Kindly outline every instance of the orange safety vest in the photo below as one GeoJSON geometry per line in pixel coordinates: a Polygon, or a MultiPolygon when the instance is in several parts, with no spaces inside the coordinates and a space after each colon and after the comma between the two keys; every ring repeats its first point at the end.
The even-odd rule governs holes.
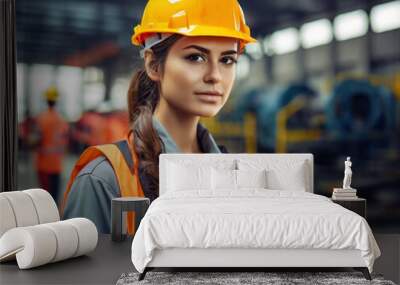
{"type": "MultiPolygon", "coordinates": [[[[140,197],[144,197],[144,193],[139,178],[139,162],[138,157],[132,146],[129,142],[131,141],[128,136],[126,140],[115,143],[89,147],[83,152],[73,169],[66,189],[61,207],[61,213],[63,213],[68,196],[74,181],[79,172],[90,162],[100,156],[105,156],[113,168],[119,187],[121,197],[127,197],[131,196],[140,197]],[[133,165],[129,166],[129,163],[118,146],[118,144],[125,144],[128,148],[133,161],[133,165]]],[[[127,212],[127,232],[132,235],[135,231],[135,214],[132,212],[127,212]]],[[[85,189],[79,189],[79,191],[85,191],[85,189]]]]}

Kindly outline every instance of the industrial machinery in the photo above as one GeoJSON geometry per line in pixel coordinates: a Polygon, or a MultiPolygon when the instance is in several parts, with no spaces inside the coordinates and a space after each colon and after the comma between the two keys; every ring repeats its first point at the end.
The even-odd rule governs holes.
{"type": "Polygon", "coordinates": [[[235,120],[244,117],[244,113],[255,113],[257,124],[257,152],[285,152],[286,150],[280,139],[294,141],[300,137],[304,140],[320,135],[315,133],[311,134],[308,130],[312,129],[309,120],[311,109],[312,100],[317,94],[312,88],[304,84],[293,84],[286,87],[274,87],[259,89],[255,89],[244,95],[237,101],[235,111],[228,117],[235,120]],[[298,135],[294,136],[287,132],[287,128],[296,130],[298,135]]]}
{"type": "Polygon", "coordinates": [[[327,126],[330,133],[343,139],[360,139],[367,138],[371,139],[378,136],[389,136],[395,127],[395,121],[396,103],[393,95],[386,87],[372,85],[368,80],[360,80],[348,79],[340,82],[336,85],[327,103],[326,108],[327,126]]]}

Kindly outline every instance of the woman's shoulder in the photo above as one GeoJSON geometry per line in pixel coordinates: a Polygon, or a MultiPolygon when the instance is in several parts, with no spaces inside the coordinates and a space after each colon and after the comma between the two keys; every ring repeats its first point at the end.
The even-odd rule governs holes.
{"type": "Polygon", "coordinates": [[[112,170],[111,164],[108,161],[105,156],[102,155],[92,160],[84,166],[82,170],[79,172],[78,176],[91,174],[103,171],[109,171],[110,169],[112,170]]]}
{"type": "Polygon", "coordinates": [[[111,217],[110,208],[110,200],[115,197],[119,197],[119,188],[114,171],[111,165],[104,156],[100,156],[86,164],[76,177],[72,184],[71,189],[65,202],[65,208],[63,212],[63,219],[67,219],[77,217],[84,217],[89,219],[95,223],[99,231],[103,233],[110,233],[110,221],[111,217]]]}
{"type": "Polygon", "coordinates": [[[96,180],[102,183],[108,184],[111,189],[115,189],[117,194],[119,192],[119,188],[115,173],[113,168],[110,163],[105,156],[99,156],[85,165],[79,173],[75,179],[75,181],[82,180],[96,180]]]}

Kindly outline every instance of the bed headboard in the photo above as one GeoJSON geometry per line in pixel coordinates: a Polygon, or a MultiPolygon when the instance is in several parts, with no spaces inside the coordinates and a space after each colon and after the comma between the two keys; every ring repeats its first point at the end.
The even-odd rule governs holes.
{"type": "Polygon", "coordinates": [[[266,167],[270,169],[278,170],[282,169],[281,173],[285,173],[284,179],[294,179],[287,169],[290,169],[300,164],[304,164],[304,176],[306,187],[305,191],[313,193],[313,187],[314,183],[313,174],[313,155],[305,153],[306,154],[235,154],[232,153],[228,154],[161,154],[159,160],[159,194],[161,195],[166,192],[166,188],[168,176],[167,174],[168,164],[170,162],[188,166],[203,165],[212,166],[218,168],[225,168],[238,169],[238,164],[240,169],[240,165],[247,167],[258,167],[256,166],[266,167]]]}

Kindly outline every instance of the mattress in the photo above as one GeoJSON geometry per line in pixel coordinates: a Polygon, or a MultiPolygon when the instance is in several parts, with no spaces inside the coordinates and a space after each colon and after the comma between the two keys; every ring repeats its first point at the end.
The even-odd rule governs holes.
{"type": "Polygon", "coordinates": [[[211,194],[194,190],[188,191],[166,193],[155,200],[150,206],[137,231],[132,244],[132,261],[135,267],[139,272],[143,272],[147,264],[153,259],[155,250],[178,248],[205,249],[237,248],[256,249],[308,249],[359,250],[368,269],[372,272],[374,260],[380,256],[380,251],[369,226],[364,218],[334,203],[326,197],[306,192],[277,190],[255,189],[242,189],[238,191],[231,191],[227,190],[211,194]]]}

